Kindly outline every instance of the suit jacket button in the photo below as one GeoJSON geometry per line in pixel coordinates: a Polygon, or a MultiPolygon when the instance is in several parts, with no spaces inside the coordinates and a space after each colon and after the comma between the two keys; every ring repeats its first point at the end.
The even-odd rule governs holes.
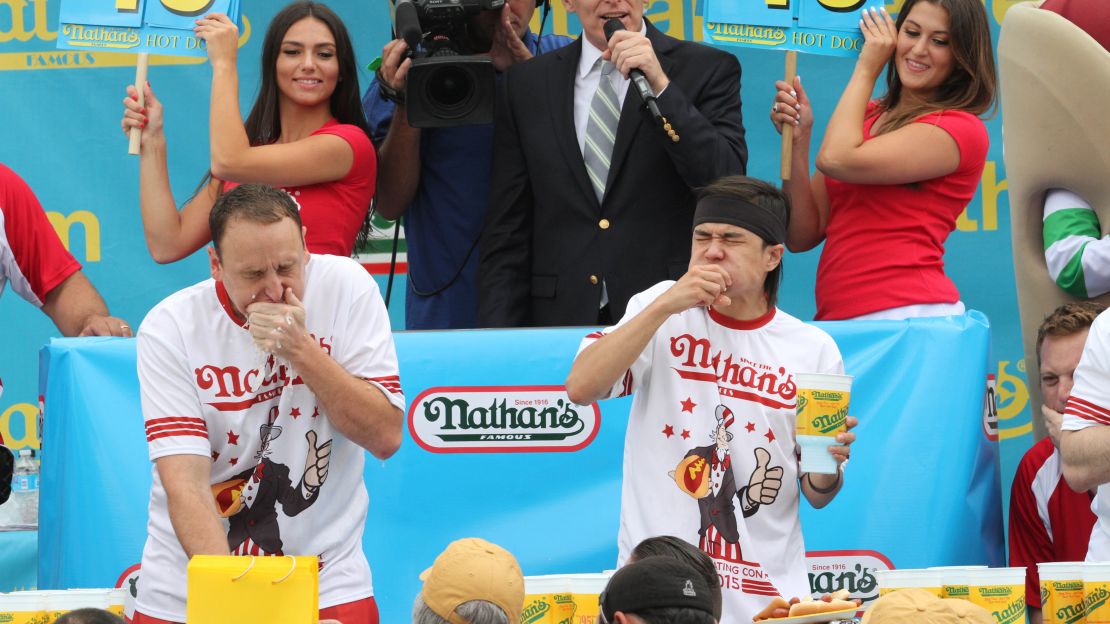
{"type": "Polygon", "coordinates": [[[589,280],[591,284],[596,285],[599,283],[599,278],[595,275],[589,275],[589,280]]]}
{"type": "Polygon", "coordinates": [[[599,227],[604,230],[605,230],[609,229],[610,225],[610,221],[607,219],[602,218],[599,222],[599,227]]]}

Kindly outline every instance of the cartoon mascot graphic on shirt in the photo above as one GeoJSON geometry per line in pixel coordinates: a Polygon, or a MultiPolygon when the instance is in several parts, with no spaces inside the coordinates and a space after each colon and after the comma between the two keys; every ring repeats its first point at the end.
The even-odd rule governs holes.
{"type": "Polygon", "coordinates": [[[754,448],[756,466],[744,487],[737,489],[729,444],[733,437],[727,428],[735,422],[732,411],[720,404],[715,413],[717,424],[713,433],[714,444],[692,448],[679,463],[672,475],[678,487],[697,500],[700,512],[699,548],[714,558],[739,563],[742,559],[734,500],[738,500],[744,517],[752,517],[764,505],[772,504],[776,500],[781,484],[783,470],[781,466],[770,467],[771,454],[763,447],[754,448]]]}
{"type": "Polygon", "coordinates": [[[289,517],[296,516],[315,502],[328,473],[332,440],[317,445],[316,431],[310,430],[305,435],[308,445],[306,468],[298,484],[294,487],[289,477],[290,471],[287,466],[273,461],[268,457],[272,454],[271,444],[282,434],[282,427],[274,425],[278,412],[277,406],[270,409],[267,423],[260,426],[261,446],[255,456],[256,464],[228,481],[212,486],[220,515],[229,519],[228,543],[232,555],[283,555],[276,506],[280,503],[284,514],[289,517]]]}

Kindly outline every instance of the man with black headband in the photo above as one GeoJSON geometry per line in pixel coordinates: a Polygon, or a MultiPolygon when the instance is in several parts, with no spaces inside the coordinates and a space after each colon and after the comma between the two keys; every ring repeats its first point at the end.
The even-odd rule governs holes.
{"type": "MultiPolygon", "coordinates": [[[[789,211],[787,198],[775,187],[749,177],[722,178],[700,192],[694,218],[692,255],[687,273],[680,280],[662,282],[632,298],[620,323],[585,337],[566,384],[570,398],[580,404],[635,393],[626,436],[618,565],[627,559],[632,546],[653,535],[675,535],[701,547],[714,561],[722,581],[723,624],[747,623],[776,596],[806,596],[810,594],[798,508],[801,493],[818,509],[828,503],[843,485],[843,469],[834,474],[800,474],[795,448],[795,373],[843,373],[843,363],[836,345],[828,334],[775,308],[789,211]]],[[[856,435],[847,431],[829,448],[842,468],[856,435]]]]}

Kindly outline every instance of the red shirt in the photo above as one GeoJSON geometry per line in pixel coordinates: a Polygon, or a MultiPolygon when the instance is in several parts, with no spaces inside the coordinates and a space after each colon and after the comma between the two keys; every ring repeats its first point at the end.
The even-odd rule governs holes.
{"type": "MultiPolygon", "coordinates": [[[[338,123],[334,118],[310,135],[330,134],[338,136],[350,144],[354,153],[352,166],[345,176],[337,180],[304,186],[282,186],[300,205],[302,223],[307,229],[305,238],[308,251],[312,253],[351,256],[354,249],[355,238],[363,223],[376,187],[376,153],[370,139],[361,129],[354,125],[338,123]]],[[[230,190],[239,184],[228,181],[225,185],[225,190],[230,190]]]]}
{"type": "Polygon", "coordinates": [[[18,295],[40,308],[48,293],[82,267],[64,247],[34,194],[26,183],[10,169],[0,163],[0,293],[8,279],[18,295]]]}
{"type": "MultiPolygon", "coordinates": [[[[955,171],[939,178],[906,185],[873,185],[850,183],[826,177],[830,214],[816,282],[817,320],[843,319],[901,306],[920,304],[953,303],[960,299],[954,283],[944,274],[944,242],[978,188],[989,145],[988,133],[982,120],[966,112],[949,110],[926,115],[913,122],[932,124],[946,131],[957,142],[961,160],[955,171]]],[[[863,128],[865,141],[871,139],[871,129],[878,116],[877,103],[871,102],[863,128]]]]}
{"type": "Polygon", "coordinates": [[[1088,492],[1077,493],[1070,488],[1062,477],[1060,454],[1049,438],[1045,438],[1031,448],[1022,459],[1017,469],[1011,490],[1009,529],[1010,566],[1027,567],[1027,603],[1030,607],[1041,608],[1041,601],[1037,563],[1085,561],[1095,516],[1091,509],[1092,495],[1088,492]]]}

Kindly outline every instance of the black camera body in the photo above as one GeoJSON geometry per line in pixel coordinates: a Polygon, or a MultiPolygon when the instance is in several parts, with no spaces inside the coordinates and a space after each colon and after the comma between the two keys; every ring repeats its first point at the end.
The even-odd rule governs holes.
{"type": "Polygon", "coordinates": [[[470,18],[484,11],[500,11],[506,0],[403,0],[397,4],[397,30],[408,42],[419,29],[419,45],[415,52],[406,82],[407,115],[410,126],[422,128],[445,127],[492,122],[495,82],[495,71],[489,56],[481,53],[489,50],[475,49],[475,38],[469,31],[470,18]]]}

